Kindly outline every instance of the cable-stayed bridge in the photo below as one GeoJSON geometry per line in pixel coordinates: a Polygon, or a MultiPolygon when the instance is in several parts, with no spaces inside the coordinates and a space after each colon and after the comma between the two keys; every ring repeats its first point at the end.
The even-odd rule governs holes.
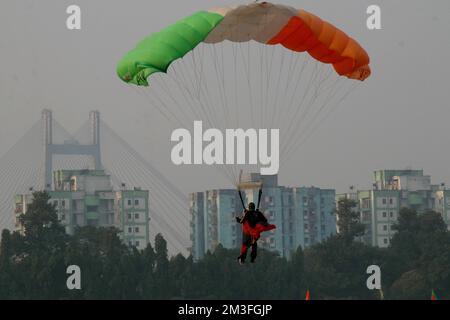
{"type": "Polygon", "coordinates": [[[34,124],[0,159],[0,229],[14,229],[14,198],[16,194],[28,193],[32,190],[52,189],[52,171],[63,169],[103,169],[111,176],[114,188],[118,190],[125,184],[128,188],[138,187],[149,191],[150,223],[151,239],[158,233],[162,233],[168,243],[169,252],[173,254],[180,253],[187,255],[189,244],[189,233],[188,198],[148,161],[144,158],[113,130],[107,124],[100,120],[100,114],[96,111],[91,112],[88,121],[74,134],[70,134],[53,118],[51,110],[43,110],[41,119],[34,124]]]}

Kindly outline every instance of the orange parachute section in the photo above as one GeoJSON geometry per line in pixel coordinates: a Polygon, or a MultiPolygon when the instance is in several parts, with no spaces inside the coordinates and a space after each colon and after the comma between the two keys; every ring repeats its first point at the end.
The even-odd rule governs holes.
{"type": "Polygon", "coordinates": [[[363,81],[369,77],[371,73],[369,65],[370,59],[367,53],[357,42],[342,31],[329,23],[310,13],[300,9],[298,16],[292,17],[284,28],[266,44],[274,45],[279,44],[293,51],[302,52],[306,51],[314,58],[321,62],[333,64],[334,68],[339,75],[346,76],[351,79],[363,81]]]}

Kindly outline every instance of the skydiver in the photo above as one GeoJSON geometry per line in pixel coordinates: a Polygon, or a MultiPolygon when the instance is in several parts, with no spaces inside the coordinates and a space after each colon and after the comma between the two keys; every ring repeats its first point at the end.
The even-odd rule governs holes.
{"type": "Polygon", "coordinates": [[[247,252],[250,246],[252,248],[251,253],[251,263],[254,263],[257,255],[257,242],[260,237],[261,232],[268,231],[276,228],[276,226],[268,224],[266,217],[262,214],[260,210],[255,208],[255,204],[252,202],[250,202],[247,209],[244,210],[242,217],[236,217],[237,222],[243,225],[242,245],[240,255],[237,259],[240,264],[244,264],[247,256],[247,252]]]}

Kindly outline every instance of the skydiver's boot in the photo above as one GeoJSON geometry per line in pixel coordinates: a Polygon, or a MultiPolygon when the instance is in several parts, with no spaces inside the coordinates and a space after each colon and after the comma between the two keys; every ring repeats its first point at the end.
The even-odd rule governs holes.
{"type": "Polygon", "coordinates": [[[241,253],[239,257],[237,258],[238,262],[242,265],[244,264],[246,259],[248,248],[247,246],[243,244],[241,248],[241,253]]]}

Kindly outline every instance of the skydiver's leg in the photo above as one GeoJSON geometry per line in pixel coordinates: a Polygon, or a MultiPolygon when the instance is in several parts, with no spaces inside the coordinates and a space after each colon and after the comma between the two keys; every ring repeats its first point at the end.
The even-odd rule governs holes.
{"type": "Polygon", "coordinates": [[[243,261],[245,261],[247,254],[248,250],[248,246],[246,244],[242,244],[241,248],[240,257],[243,261]]]}
{"type": "Polygon", "coordinates": [[[244,233],[243,235],[242,242],[241,250],[240,255],[238,258],[238,259],[240,263],[244,263],[247,256],[248,249],[252,244],[251,245],[252,238],[251,236],[244,233]]]}
{"type": "Polygon", "coordinates": [[[255,260],[257,256],[257,243],[256,241],[252,244],[251,258],[251,262],[252,264],[255,260]]]}

